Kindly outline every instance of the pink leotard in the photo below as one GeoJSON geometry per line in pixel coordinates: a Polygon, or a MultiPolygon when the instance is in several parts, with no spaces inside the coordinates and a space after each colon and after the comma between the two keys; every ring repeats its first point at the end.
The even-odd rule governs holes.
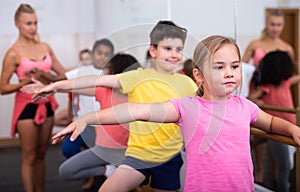
{"type": "MultiPolygon", "coordinates": [[[[262,49],[261,46],[261,41],[257,41],[257,46],[254,52],[253,61],[254,66],[258,67],[259,63],[268,52],[271,52],[269,51],[267,52],[262,49]]],[[[284,45],[279,47],[278,49],[277,47],[277,50],[286,51],[288,50],[288,46],[289,45],[285,44],[284,45]]],[[[276,49],[272,50],[270,51],[275,51],[276,49]]]]}
{"type": "Polygon", "coordinates": [[[18,67],[16,71],[16,73],[19,79],[24,79],[26,76],[25,72],[30,70],[34,68],[37,68],[47,72],[51,71],[52,61],[51,57],[44,44],[41,44],[46,53],[46,54],[43,59],[39,61],[28,58],[22,57],[18,52],[17,48],[15,47],[13,47],[14,51],[20,56],[20,62],[18,67]]]}
{"type": "Polygon", "coordinates": [[[258,67],[259,63],[261,60],[266,54],[266,53],[265,51],[261,49],[260,45],[261,41],[258,41],[257,43],[257,47],[254,53],[253,60],[253,62],[254,66],[258,67]]]}

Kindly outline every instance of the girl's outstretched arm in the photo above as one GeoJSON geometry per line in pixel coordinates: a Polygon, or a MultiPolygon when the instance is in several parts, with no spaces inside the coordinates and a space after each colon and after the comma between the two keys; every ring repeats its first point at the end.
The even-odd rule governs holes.
{"type": "Polygon", "coordinates": [[[275,117],[259,109],[259,112],[257,120],[255,123],[252,123],[253,126],[262,130],[266,132],[279,134],[282,135],[288,136],[293,138],[296,143],[300,146],[300,127],[285,120],[278,117],[275,117]]]}
{"type": "Polygon", "coordinates": [[[56,144],[58,140],[64,139],[67,134],[72,133],[70,140],[73,141],[81,134],[87,125],[94,124],[108,125],[111,124],[119,124],[126,123],[134,121],[147,121],[165,123],[172,123],[178,121],[179,115],[173,104],[169,101],[162,103],[143,104],[145,103],[125,103],[111,107],[112,108],[103,109],[99,111],[86,114],[82,116],[52,137],[52,143],[56,144]]]}

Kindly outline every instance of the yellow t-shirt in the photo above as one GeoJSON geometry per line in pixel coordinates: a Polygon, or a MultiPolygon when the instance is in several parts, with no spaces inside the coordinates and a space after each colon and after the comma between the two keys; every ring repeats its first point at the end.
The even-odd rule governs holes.
{"type": "MultiPolygon", "coordinates": [[[[161,74],[153,69],[145,69],[139,68],[139,69],[116,75],[122,87],[122,91],[128,94],[129,98],[129,102],[145,103],[162,102],[166,101],[172,98],[182,97],[195,94],[197,87],[193,80],[187,76],[176,73],[172,75],[161,74]]],[[[128,147],[126,151],[126,155],[150,162],[164,162],[170,159],[180,151],[183,145],[181,133],[179,127],[173,123],[157,123],[136,121],[138,122],[131,122],[129,126],[130,131],[128,143],[128,147]]]]}

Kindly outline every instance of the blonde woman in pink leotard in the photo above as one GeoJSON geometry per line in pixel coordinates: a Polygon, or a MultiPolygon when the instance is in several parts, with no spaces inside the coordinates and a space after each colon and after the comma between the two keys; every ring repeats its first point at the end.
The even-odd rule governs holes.
{"type": "Polygon", "coordinates": [[[292,59],[293,57],[294,59],[294,51],[291,45],[280,38],[280,36],[284,28],[284,15],[282,11],[278,10],[275,10],[270,12],[266,19],[266,22],[264,30],[263,30],[260,38],[252,41],[247,47],[242,59],[243,62],[248,63],[249,63],[252,58],[253,60],[253,64],[257,67],[259,62],[265,55],[265,54],[271,51],[279,50],[288,52],[292,59]]]}
{"type": "Polygon", "coordinates": [[[29,192],[40,192],[45,191],[45,157],[52,131],[54,111],[57,106],[54,96],[40,102],[31,102],[32,95],[24,93],[19,90],[22,86],[31,83],[31,77],[34,77],[45,83],[61,80],[65,78],[64,69],[55,56],[49,45],[36,39],[37,33],[37,17],[33,8],[27,4],[21,4],[18,8],[15,14],[15,24],[19,31],[19,35],[17,40],[7,52],[3,60],[1,79],[1,94],[16,93],[14,110],[12,120],[11,136],[15,136],[17,132],[19,135],[23,158],[21,172],[23,187],[24,191],[29,192]],[[10,82],[14,72],[18,76],[19,82],[15,83],[10,82]]]}

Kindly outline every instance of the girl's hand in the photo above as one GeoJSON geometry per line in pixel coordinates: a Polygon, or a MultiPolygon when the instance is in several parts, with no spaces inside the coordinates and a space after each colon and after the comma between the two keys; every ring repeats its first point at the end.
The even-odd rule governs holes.
{"type": "Polygon", "coordinates": [[[35,89],[34,95],[32,96],[32,100],[33,102],[37,101],[42,100],[51,96],[54,95],[57,91],[55,87],[52,82],[52,84],[45,86],[44,85],[39,89],[35,89]]]}
{"type": "Polygon", "coordinates": [[[72,133],[70,140],[71,142],[75,140],[83,131],[86,127],[87,126],[85,122],[80,119],[82,118],[78,118],[77,120],[73,122],[65,128],[64,129],[60,131],[52,137],[52,144],[56,144],[59,140],[63,140],[68,134],[72,133]]]}
{"type": "Polygon", "coordinates": [[[21,91],[29,94],[33,94],[38,92],[38,90],[39,90],[45,86],[44,84],[43,84],[39,81],[33,78],[31,78],[30,82],[34,82],[33,83],[22,86],[21,90],[20,88],[21,91]]]}

